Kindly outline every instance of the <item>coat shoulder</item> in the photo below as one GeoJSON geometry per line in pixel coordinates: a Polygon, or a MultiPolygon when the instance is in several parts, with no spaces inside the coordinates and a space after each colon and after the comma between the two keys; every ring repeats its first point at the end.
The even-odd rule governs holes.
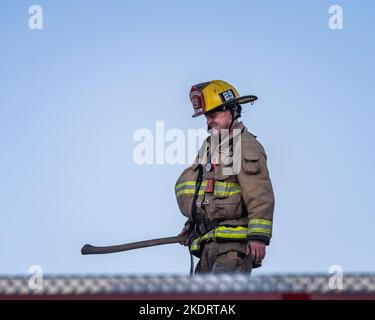
{"type": "Polygon", "coordinates": [[[265,155],[266,155],[264,148],[261,143],[257,140],[255,136],[249,132],[250,131],[245,130],[242,135],[241,138],[241,142],[242,154],[255,153],[261,153],[265,155]]]}

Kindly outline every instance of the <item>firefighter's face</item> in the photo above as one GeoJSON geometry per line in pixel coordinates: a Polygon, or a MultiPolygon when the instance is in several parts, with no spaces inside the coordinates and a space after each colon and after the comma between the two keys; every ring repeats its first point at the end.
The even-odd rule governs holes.
{"type": "Polygon", "coordinates": [[[229,129],[232,120],[232,116],[231,112],[227,110],[228,111],[219,111],[211,113],[205,115],[207,120],[207,125],[211,127],[212,129],[212,133],[215,135],[219,135],[221,130],[225,129],[229,129]]]}

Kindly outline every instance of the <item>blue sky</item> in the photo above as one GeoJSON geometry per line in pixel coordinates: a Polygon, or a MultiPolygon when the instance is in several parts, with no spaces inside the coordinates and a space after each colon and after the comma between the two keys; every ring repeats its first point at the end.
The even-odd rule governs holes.
{"type": "Polygon", "coordinates": [[[328,272],[329,265],[340,265],[345,272],[373,271],[375,263],[373,251],[375,218],[373,214],[374,148],[374,94],[375,55],[373,42],[375,6],[373,1],[200,1],[179,2],[175,1],[16,1],[4,0],[0,16],[0,89],[0,213],[2,229],[0,233],[0,274],[25,274],[31,265],[41,265],[45,273],[56,274],[122,273],[126,274],[165,273],[187,274],[189,266],[189,257],[185,248],[172,245],[102,256],[80,256],[80,249],[83,244],[109,245],[174,235],[180,231],[185,219],[179,212],[174,195],[174,184],[185,165],[136,165],[132,157],[134,148],[133,133],[141,127],[155,132],[156,121],[164,121],[166,130],[176,128],[183,130],[205,128],[204,118],[193,119],[188,93],[193,84],[215,79],[223,79],[233,84],[241,94],[256,94],[259,99],[252,109],[246,107],[242,119],[265,147],[276,198],[274,234],[263,268],[253,274],[285,272],[328,272]],[[44,16],[44,30],[30,30],[28,8],[34,4],[42,5],[44,16]],[[344,30],[330,30],[328,8],[334,4],[341,5],[344,13],[344,30]]]}

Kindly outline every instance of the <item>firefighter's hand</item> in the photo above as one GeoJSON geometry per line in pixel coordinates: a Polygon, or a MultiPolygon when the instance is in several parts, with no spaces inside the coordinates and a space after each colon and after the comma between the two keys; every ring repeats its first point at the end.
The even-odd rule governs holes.
{"type": "Polygon", "coordinates": [[[188,226],[184,226],[184,227],[181,232],[178,236],[179,237],[183,238],[183,241],[180,242],[181,245],[187,246],[189,243],[190,227],[188,226]]]}
{"type": "Polygon", "coordinates": [[[264,259],[266,252],[266,247],[264,243],[259,241],[249,241],[248,243],[246,255],[249,255],[251,252],[253,264],[257,265],[261,265],[263,259],[264,259]]]}

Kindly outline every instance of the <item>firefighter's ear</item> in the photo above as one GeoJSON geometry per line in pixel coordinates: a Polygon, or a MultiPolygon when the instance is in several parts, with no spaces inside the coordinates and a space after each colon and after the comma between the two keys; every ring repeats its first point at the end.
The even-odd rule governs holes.
{"type": "Polygon", "coordinates": [[[259,153],[253,152],[251,153],[245,153],[244,156],[242,166],[243,164],[243,171],[248,174],[256,174],[260,172],[260,166],[259,161],[260,157],[259,153]]]}

